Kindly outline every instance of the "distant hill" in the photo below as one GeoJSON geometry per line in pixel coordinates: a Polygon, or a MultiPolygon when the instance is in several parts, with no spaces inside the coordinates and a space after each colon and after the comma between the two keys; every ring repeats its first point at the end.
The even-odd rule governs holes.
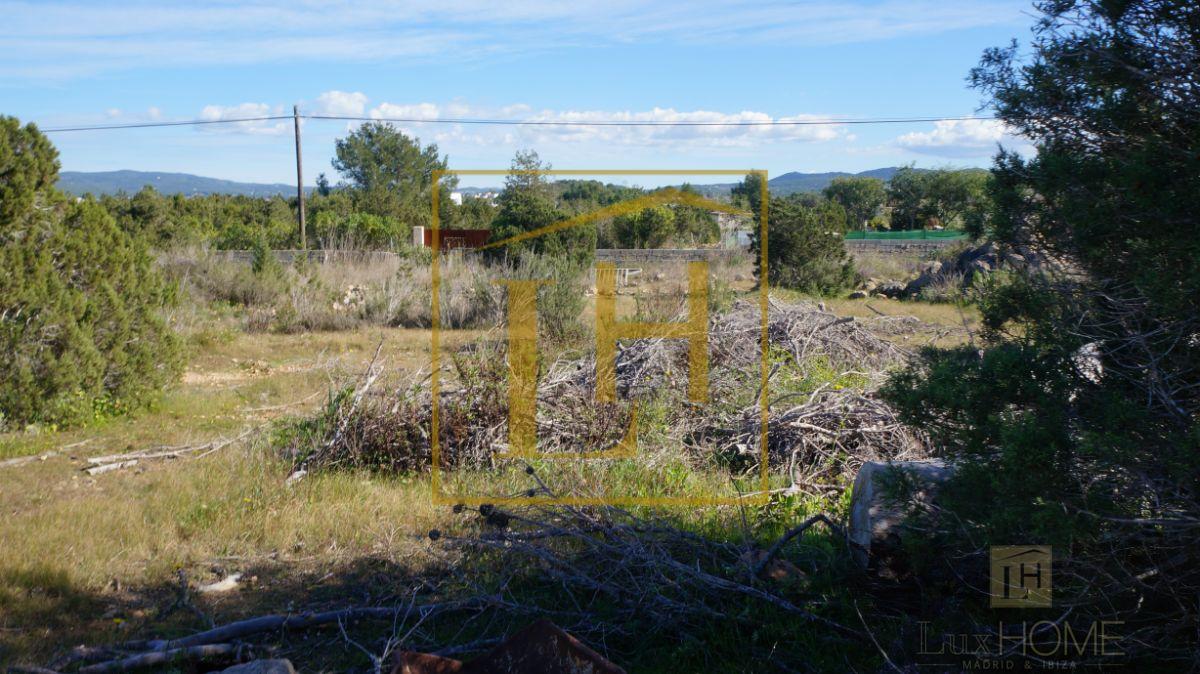
{"type": "MultiPolygon", "coordinates": [[[[830,184],[835,178],[844,177],[868,177],[888,181],[898,171],[900,167],[885,167],[854,173],[841,172],[809,173],[791,172],[769,179],[768,183],[772,191],[777,194],[782,195],[798,192],[814,192],[822,190],[830,184]]],[[[914,169],[919,172],[927,169],[914,169]]]]}
{"type": "MultiPolygon", "coordinates": [[[[122,170],[105,172],[85,172],[65,171],[60,173],[58,188],[73,195],[94,194],[114,194],[120,191],[132,194],[149,184],[163,194],[207,195],[212,194],[232,194],[267,197],[278,194],[289,196],[295,195],[295,185],[284,184],[245,183],[180,173],[168,173],[122,170]]],[[[806,173],[790,172],[769,179],[769,186],[773,194],[781,196],[799,192],[815,192],[824,189],[834,178],[854,176],[878,178],[887,181],[896,173],[899,167],[885,167],[856,173],[840,172],[806,173]]],[[[734,183],[692,185],[704,195],[711,197],[727,196],[734,183]]],[[[459,190],[465,193],[474,194],[491,191],[500,191],[500,187],[484,188],[466,187],[459,190]]],[[[306,193],[312,191],[314,187],[306,187],[306,193]]]]}
{"type": "MultiPolygon", "coordinates": [[[[267,197],[275,195],[295,196],[295,185],[275,184],[245,183],[180,173],[168,173],[121,170],[104,172],[86,172],[64,171],[59,173],[58,188],[73,195],[94,194],[114,194],[121,191],[132,194],[149,185],[164,194],[206,195],[211,194],[229,194],[267,197]]],[[[308,186],[305,192],[310,192],[314,189],[308,186]]]]}
{"type": "MultiPolygon", "coordinates": [[[[813,173],[791,172],[768,179],[768,185],[773,195],[782,196],[799,192],[817,192],[822,190],[838,177],[869,177],[887,181],[898,171],[900,167],[884,167],[855,173],[843,172],[829,172],[813,173]]],[[[723,196],[728,194],[734,183],[719,183],[721,184],[693,185],[697,190],[708,196],[723,196]]],[[[922,172],[928,169],[914,169],[922,172]]]]}

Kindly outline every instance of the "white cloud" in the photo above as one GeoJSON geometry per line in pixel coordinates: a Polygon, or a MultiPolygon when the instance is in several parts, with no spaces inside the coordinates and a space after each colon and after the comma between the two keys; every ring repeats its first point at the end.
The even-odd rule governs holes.
{"type": "Polygon", "coordinates": [[[369,99],[366,95],[360,92],[349,93],[336,90],[332,90],[320,94],[316,99],[314,112],[317,114],[337,116],[361,116],[364,112],[369,99]]]}
{"type": "Polygon", "coordinates": [[[251,119],[255,121],[243,121],[226,124],[212,124],[196,126],[198,130],[210,132],[227,132],[257,135],[281,135],[291,130],[290,122],[283,120],[269,120],[253,119],[274,116],[280,116],[284,114],[282,106],[272,107],[265,103],[244,103],[234,106],[208,105],[201,110],[200,119],[208,121],[239,119],[251,119]]]}
{"type": "Polygon", "coordinates": [[[443,105],[431,103],[400,104],[384,102],[372,109],[369,115],[374,119],[390,120],[406,129],[423,127],[422,121],[474,118],[524,120],[533,124],[515,126],[456,124],[435,127],[433,138],[439,142],[490,143],[518,143],[544,145],[550,143],[600,143],[621,145],[700,144],[710,147],[746,147],[771,142],[825,142],[837,140],[853,141],[854,137],[840,124],[773,124],[773,122],[808,122],[828,118],[817,115],[772,116],[764,112],[746,111],[728,113],[704,110],[681,111],[670,108],[655,108],[643,111],[561,110],[547,109],[532,113],[528,105],[516,104],[496,108],[478,107],[459,102],[443,105]],[[622,122],[644,123],[644,126],[617,126],[622,122]],[[666,124],[681,122],[685,125],[671,126],[666,124]],[[741,123],[753,123],[757,125],[745,126],[741,123]]]}
{"type": "Polygon", "coordinates": [[[1028,147],[1028,143],[1015,135],[1000,120],[945,120],[936,122],[932,130],[907,133],[897,138],[895,142],[899,147],[923,154],[955,158],[981,157],[993,154],[999,145],[1012,146],[1022,150],[1028,147]]]}
{"type": "Polygon", "coordinates": [[[443,116],[439,106],[432,103],[402,104],[395,104],[385,102],[370,111],[370,117],[374,119],[386,119],[411,120],[415,119],[422,120],[434,120],[443,116]]]}

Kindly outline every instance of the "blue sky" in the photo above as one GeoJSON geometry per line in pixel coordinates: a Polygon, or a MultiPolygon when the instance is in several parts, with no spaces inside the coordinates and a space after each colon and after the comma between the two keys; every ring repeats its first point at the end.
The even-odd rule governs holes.
{"type": "MultiPolygon", "coordinates": [[[[287,114],[296,103],[306,112],[428,119],[474,117],[559,120],[742,120],[974,115],[982,100],[964,81],[984,49],[1027,37],[1033,18],[1028,2],[907,0],[794,2],[696,2],[672,4],[653,0],[620,0],[543,3],[479,1],[429,3],[268,0],[186,2],[0,2],[0,112],[47,126],[287,114]]],[[[449,155],[451,168],[504,168],[517,149],[532,147],[557,168],[764,168],[774,175],[789,171],[859,170],[910,163],[920,166],[986,166],[998,143],[1021,146],[995,121],[964,121],[874,126],[630,128],[493,127],[406,123],[403,128],[449,155]]],[[[179,171],[243,181],[284,182],[295,180],[290,121],[234,125],[53,134],[65,170],[136,170],[179,171]]],[[[306,182],[330,169],[334,140],[349,130],[347,122],[307,121],[303,127],[306,182]]],[[[463,184],[495,184],[484,177],[463,184]]]]}

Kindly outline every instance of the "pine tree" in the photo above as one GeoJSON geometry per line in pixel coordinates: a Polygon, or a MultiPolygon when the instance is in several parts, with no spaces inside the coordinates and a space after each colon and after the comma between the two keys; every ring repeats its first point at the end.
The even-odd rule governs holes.
{"type": "Polygon", "coordinates": [[[0,168],[0,191],[4,196],[0,217],[0,313],[0,353],[6,366],[0,373],[0,415],[5,423],[82,423],[99,411],[123,410],[146,402],[152,394],[177,376],[182,366],[180,344],[159,313],[174,299],[173,289],[158,273],[142,239],[128,235],[100,205],[92,201],[69,203],[52,189],[57,176],[56,151],[32,125],[21,128],[13,118],[0,118],[0,157],[8,158],[0,168]]]}

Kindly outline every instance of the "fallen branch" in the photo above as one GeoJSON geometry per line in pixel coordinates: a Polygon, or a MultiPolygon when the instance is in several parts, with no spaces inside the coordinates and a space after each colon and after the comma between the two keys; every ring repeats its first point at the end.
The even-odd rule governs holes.
{"type": "Polygon", "coordinates": [[[16,467],[40,461],[43,461],[58,455],[59,451],[55,450],[36,455],[9,459],[0,462],[0,468],[7,467],[16,467]]]}
{"type": "MultiPolygon", "coordinates": [[[[503,529],[474,536],[445,536],[438,532],[437,539],[458,547],[492,549],[507,559],[517,556],[530,560],[540,575],[557,588],[556,593],[572,598],[568,609],[557,612],[576,621],[576,629],[598,642],[626,633],[627,625],[649,620],[659,629],[690,636],[695,626],[744,620],[755,611],[746,609],[746,601],[767,605],[827,630],[831,638],[868,641],[866,634],[821,615],[810,607],[778,593],[772,588],[748,585],[736,575],[744,566],[741,546],[699,536],[660,520],[609,506],[584,508],[526,506],[500,513],[493,505],[479,510],[488,523],[502,523],[503,529]]],[[[804,529],[799,528],[768,554],[776,556],[784,543],[804,529]]],[[[831,522],[819,515],[806,525],[821,521],[831,522]]],[[[553,496],[541,481],[538,488],[553,496]]],[[[505,565],[524,566],[514,560],[505,565]]]]}
{"type": "Polygon", "coordinates": [[[10,674],[61,674],[57,670],[31,666],[9,666],[6,671],[10,674]]]}
{"type": "Polygon", "coordinates": [[[232,623],[182,638],[170,640],[153,640],[144,643],[148,651],[159,652],[211,644],[228,642],[267,632],[302,630],[342,622],[351,622],[367,619],[392,619],[407,612],[426,616],[436,613],[460,610],[482,609],[491,603],[488,597],[467,600],[423,605],[409,604],[391,607],[359,607],[315,613],[279,614],[258,617],[232,623]]]}
{"type": "Polygon", "coordinates": [[[182,458],[194,454],[200,458],[247,438],[262,426],[255,426],[247,429],[233,438],[221,438],[203,444],[127,453],[92,457],[86,460],[94,466],[83,470],[90,475],[96,475],[134,466],[140,461],[147,460],[182,458]]]}
{"type": "Polygon", "coordinates": [[[122,469],[132,467],[138,464],[138,460],[134,459],[132,460],[122,461],[95,466],[84,470],[85,473],[92,476],[122,469]]]}
{"type": "Polygon", "coordinates": [[[833,522],[824,514],[817,514],[810,517],[802,523],[785,533],[758,561],[754,567],[752,576],[756,577],[761,574],[768,564],[782,549],[789,541],[803,533],[817,523],[823,523],[828,526],[837,534],[843,535],[843,529],[833,522]]]}
{"type": "Polygon", "coordinates": [[[18,457],[0,461],[0,468],[9,467],[17,467],[31,463],[43,461],[60,455],[71,449],[83,446],[91,442],[93,438],[89,438],[71,444],[65,445],[58,449],[31,456],[18,457]]]}
{"type": "Polygon", "coordinates": [[[175,663],[223,659],[230,659],[236,656],[241,647],[231,644],[211,644],[206,645],[144,653],[118,660],[87,666],[78,670],[78,674],[106,674],[114,672],[123,672],[175,663]]]}

